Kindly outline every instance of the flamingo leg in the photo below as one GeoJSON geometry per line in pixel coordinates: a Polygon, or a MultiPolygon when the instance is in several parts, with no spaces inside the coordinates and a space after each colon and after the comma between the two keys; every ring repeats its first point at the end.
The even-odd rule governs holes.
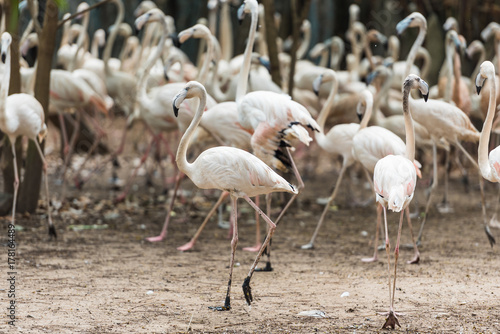
{"type": "Polygon", "coordinates": [[[50,239],[54,238],[55,239],[57,238],[57,234],[52,219],[50,207],[50,197],[48,184],[47,165],[47,164],[40,146],[37,140],[35,138],[34,142],[37,148],[39,154],[42,161],[42,165],[44,176],[45,189],[47,205],[47,212],[49,228],[49,237],[50,239]]]}
{"type": "Polygon", "coordinates": [[[500,197],[500,184],[497,185],[498,189],[498,193],[496,198],[495,205],[494,213],[490,221],[489,225],[498,227],[500,225],[497,219],[497,215],[499,207],[500,197]]]}
{"type": "Polygon", "coordinates": [[[382,217],[381,216],[383,208],[381,204],[377,204],[377,221],[375,237],[374,242],[373,240],[374,246],[374,254],[372,258],[364,258],[360,261],[367,262],[373,262],[378,261],[378,252],[379,232],[380,230],[382,217]]]}
{"type": "MultiPolygon", "coordinates": [[[[304,184],[293,158],[288,147],[286,149],[291,162],[292,169],[296,178],[297,178],[299,184],[297,187],[298,193],[293,195],[285,206],[281,211],[279,215],[276,219],[274,223],[277,226],[286,212],[300,192],[304,188],[304,184]]],[[[270,257],[271,247],[272,241],[270,241],[265,251],[267,257],[266,266],[261,269],[256,270],[258,271],[272,271],[273,269],[271,264],[270,257]]]]}
{"type": "Polygon", "coordinates": [[[160,235],[153,237],[146,238],[147,241],[152,242],[157,242],[161,241],[165,239],[167,235],[167,230],[171,216],[171,212],[172,212],[175,201],[180,183],[184,176],[183,172],[179,172],[176,177],[176,181],[174,189],[174,192],[172,196],[169,208],[167,212],[166,218],[161,231],[160,235]]]}
{"type": "Polygon", "coordinates": [[[330,207],[331,204],[334,200],[335,199],[339,189],[344,174],[347,168],[347,164],[343,163],[340,173],[336,182],[334,190],[323,210],[322,214],[311,239],[309,243],[301,246],[302,249],[310,249],[314,248],[314,242],[316,238],[320,228],[330,207]]]}
{"type": "Polygon", "coordinates": [[[419,233],[417,239],[417,244],[420,244],[423,232],[424,227],[428,216],[428,212],[432,198],[433,193],[436,188],[437,188],[438,182],[437,160],[437,149],[436,144],[433,140],[432,150],[433,148],[433,181],[430,190],[426,205],[424,217],[420,227],[419,233]]]}
{"type": "Polygon", "coordinates": [[[19,184],[19,179],[17,163],[15,144],[15,138],[9,138],[11,143],[11,147],[13,155],[14,178],[14,192],[13,196],[12,213],[11,224],[15,226],[15,218],[17,199],[19,184]]]}
{"type": "Polygon", "coordinates": [[[66,155],[68,154],[69,148],[67,132],[65,124],[64,115],[62,112],[58,112],[58,116],[60,124],[64,145],[63,153],[66,155]]]}
{"type": "Polygon", "coordinates": [[[251,291],[250,282],[252,276],[257,266],[264,251],[268,246],[276,228],[276,224],[272,222],[270,218],[245,194],[244,199],[255,209],[268,225],[269,229],[266,237],[264,242],[255,259],[251,267],[247,277],[246,277],[242,286],[245,298],[248,305],[250,305],[253,300],[251,291]]]}
{"type": "MultiPolygon", "coordinates": [[[[262,245],[261,241],[260,230],[260,217],[258,212],[256,210],[255,214],[256,226],[256,241],[255,246],[242,248],[244,251],[255,252],[259,251],[262,245]]],[[[260,196],[256,196],[256,205],[260,207],[260,196]]]]}
{"type": "Polygon", "coordinates": [[[407,222],[410,232],[412,240],[414,251],[414,257],[409,261],[406,262],[409,264],[417,264],[419,263],[420,255],[417,244],[414,237],[413,229],[411,221],[409,206],[405,207],[407,222]]]}
{"type": "Polygon", "coordinates": [[[64,162],[62,178],[62,192],[61,199],[64,203],[66,196],[67,185],[66,182],[66,173],[69,166],[71,160],[71,156],[73,152],[77,137],[78,137],[80,128],[81,115],[81,111],[77,111],[76,114],[76,119],[74,124],[72,136],[69,145],[69,149],[65,157],[64,162]]]}
{"type": "MultiPolygon", "coordinates": [[[[397,314],[394,310],[394,306],[395,290],[397,274],[397,265],[399,254],[400,239],[401,233],[404,214],[405,210],[401,210],[397,239],[394,254],[395,254],[394,269],[394,279],[392,289],[392,297],[390,303],[390,310],[387,318],[382,328],[384,329],[390,327],[394,329],[396,325],[401,326],[398,321],[397,314]]],[[[384,206],[384,219],[386,216],[385,214],[386,210],[384,206]]],[[[386,234],[387,232],[387,223],[386,219],[385,219],[386,223],[386,234]]],[[[390,275],[389,278],[390,281],[390,275]]],[[[388,255],[389,257],[389,252],[388,255]]]]}
{"type": "Polygon", "coordinates": [[[231,309],[230,302],[230,295],[232,279],[232,275],[234,266],[234,257],[238,240],[237,214],[237,197],[231,195],[232,205],[233,210],[232,211],[234,225],[233,228],[233,237],[231,241],[231,253],[230,264],[229,269],[230,269],[228,285],[224,306],[220,307],[209,307],[210,309],[218,311],[227,311],[231,309]]]}
{"type": "Polygon", "coordinates": [[[456,144],[464,154],[477,170],[479,174],[479,181],[481,197],[482,212],[483,222],[484,229],[491,247],[496,243],[495,239],[492,234],[488,224],[487,218],[486,207],[486,203],[484,191],[484,180],[482,176],[477,163],[463,147],[457,140],[456,144]]]}
{"type": "Polygon", "coordinates": [[[228,192],[223,191],[220,196],[218,200],[211,209],[207,215],[207,216],[196,232],[195,234],[189,242],[181,246],[177,247],[177,250],[184,251],[185,251],[189,250],[193,248],[202,231],[206,225],[217,209],[221,204],[223,201],[229,194],[228,192]]]}

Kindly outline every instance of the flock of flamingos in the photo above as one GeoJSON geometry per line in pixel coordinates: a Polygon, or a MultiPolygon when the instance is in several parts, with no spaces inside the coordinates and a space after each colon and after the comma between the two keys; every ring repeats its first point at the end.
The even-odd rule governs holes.
{"type": "MultiPolygon", "coordinates": [[[[321,56],[320,65],[303,59],[309,47],[310,25],[306,21],[302,26],[304,40],[298,51],[293,98],[285,94],[291,57],[282,51],[279,55],[283,83],[281,87],[273,83],[265,66],[267,53],[264,22],[258,20],[264,9],[256,0],[245,0],[237,12],[240,21],[249,15],[251,22],[244,54],[232,58],[232,41],[228,2],[220,0],[220,43],[213,34],[216,18],[217,1],[209,1],[209,25],[198,24],[177,34],[178,42],[182,43],[191,38],[201,38],[204,52],[199,69],[190,62],[173,40],[174,22],[150,1],[143,1],[135,12],[135,29],[144,30],[141,42],[124,22],[124,7],[121,0],[112,0],[119,10],[100,60],[98,47],[104,45],[104,31],[98,30],[90,43],[87,34],[89,14],[82,14],[81,24],[66,24],[57,59],[63,69],[51,70],[49,113],[57,113],[62,120],[73,112],[78,122],[83,116],[98,127],[100,115],[89,111],[89,107],[106,114],[112,107],[122,111],[129,122],[142,119],[153,137],[142,162],[152,148],[166,142],[163,134],[175,131],[183,132],[175,156],[177,173],[175,189],[170,205],[171,210],[182,178],[186,174],[198,188],[219,189],[223,192],[193,240],[178,249],[186,251],[193,247],[201,230],[225,197],[230,196],[232,207],[231,261],[227,292],[223,306],[215,306],[214,311],[231,310],[230,297],[234,257],[238,241],[237,200],[242,197],[268,225],[266,239],[247,249],[258,253],[243,285],[244,296],[249,306],[252,301],[250,281],[262,255],[269,253],[269,244],[277,225],[304,185],[292,155],[295,145],[302,149],[314,139],[322,149],[334,156],[341,156],[343,163],[333,191],[326,204],[311,240],[301,248],[311,249],[330,205],[334,201],[347,168],[358,162],[363,168],[375,194],[378,205],[376,236],[377,241],[383,214],[389,295],[388,313],[383,328],[395,328],[399,323],[394,303],[401,231],[405,211],[414,246],[413,263],[419,263],[418,241],[414,238],[409,211],[421,165],[415,158],[416,148],[433,149],[433,180],[418,238],[420,240],[433,193],[438,184],[437,149],[444,149],[448,161],[451,145],[488,181],[500,182],[500,148],[490,149],[490,140],[500,87],[494,63],[500,62],[500,55],[493,63],[485,60],[485,49],[481,41],[474,41],[467,46],[453,17],[444,24],[446,58],[441,70],[438,85],[430,88],[424,80],[429,64],[429,53],[422,47],[428,26],[425,17],[417,12],[410,14],[395,26],[398,37],[404,37],[407,29],[418,28],[419,33],[405,61],[399,61],[399,39],[394,36],[387,38],[377,31],[367,29],[357,19],[359,7],[351,5],[349,30],[346,35],[352,50],[346,57],[347,70],[339,70],[344,51],[344,41],[336,36],[311,48],[310,58],[321,56]],[[269,214],[272,192],[287,192],[293,194],[274,222],[260,207],[258,196],[265,194],[269,214]],[[387,209],[401,213],[392,266],[387,219],[387,209]],[[471,79],[461,75],[460,50],[470,54],[480,53],[479,61],[471,79]],[[120,59],[111,58],[112,48],[118,33],[127,37],[120,59]],[[389,56],[372,56],[371,43],[389,44],[389,56]],[[297,187],[274,171],[293,171],[297,181],[297,187]],[[479,143],[478,158],[462,146],[463,142],[479,143]],[[200,152],[192,163],[188,161],[187,154],[191,141],[200,152]],[[470,115],[485,120],[481,133],[471,124],[470,115]],[[417,57],[423,58],[423,68],[413,65],[417,57]],[[208,150],[199,147],[212,145],[208,150]]],[[[0,130],[9,137],[15,157],[14,143],[17,137],[26,136],[36,144],[46,170],[44,156],[39,144],[47,134],[43,108],[33,96],[34,67],[27,67],[21,58],[21,72],[23,93],[8,95],[11,63],[11,35],[5,31],[1,37],[2,84],[0,92],[0,130]]],[[[20,50],[23,55],[39,41],[31,23],[20,40],[20,50]]],[[[500,39],[500,25],[491,22],[481,34],[484,41],[495,38],[495,46],[500,39]]],[[[495,241],[488,227],[483,182],[480,177],[484,228],[492,246],[495,241]]],[[[19,178],[14,158],[15,177],[12,221],[14,225],[19,178]]],[[[171,214],[167,215],[161,234],[147,239],[152,242],[164,240],[171,214]]],[[[62,126],[67,160],[73,149],[75,135],[69,141],[62,126]]],[[[56,231],[48,209],[49,234],[55,237],[56,231]]],[[[378,259],[376,241],[374,255],[362,261],[371,262],[378,259]]],[[[124,131],[120,147],[113,157],[121,152],[126,141],[124,131]]],[[[50,198],[47,177],[44,177],[46,196],[50,198]]],[[[78,12],[89,6],[82,2],[78,12]]],[[[447,210],[446,200],[441,210],[447,210]]],[[[127,187],[118,200],[126,195],[127,187]]],[[[265,269],[271,270],[269,260],[265,269]]],[[[448,179],[445,174],[446,193],[448,179]]]]}

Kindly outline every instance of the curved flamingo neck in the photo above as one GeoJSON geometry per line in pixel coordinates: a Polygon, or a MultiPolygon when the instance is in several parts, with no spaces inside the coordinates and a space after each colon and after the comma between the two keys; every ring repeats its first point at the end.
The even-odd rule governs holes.
{"type": "Polygon", "coordinates": [[[202,67],[199,73],[198,74],[198,80],[201,84],[205,84],[207,80],[209,71],[209,66],[214,54],[214,44],[211,33],[207,35],[204,35],[203,38],[206,42],[207,46],[207,52],[204,59],[202,67]]]}
{"type": "Polygon", "coordinates": [[[360,124],[360,126],[358,131],[367,127],[369,121],[372,115],[373,109],[373,99],[371,96],[367,97],[368,93],[370,96],[371,94],[372,93],[365,91],[362,95],[365,101],[366,107],[366,109],[360,124]]]}
{"type": "Polygon", "coordinates": [[[5,106],[8,95],[9,88],[10,84],[11,68],[11,56],[10,45],[7,50],[6,60],[4,66],[4,73],[2,79],[2,84],[0,90],[0,122],[4,124],[6,116],[5,113],[5,106]]]}
{"type": "Polygon", "coordinates": [[[488,158],[488,151],[490,135],[492,127],[493,120],[495,115],[496,105],[496,85],[494,73],[492,74],[489,70],[488,72],[487,78],[490,83],[489,101],[487,114],[480,137],[479,141],[478,154],[478,161],[480,170],[483,177],[491,181],[499,182],[493,178],[492,171],[488,158]]]}
{"type": "Polygon", "coordinates": [[[453,62],[453,58],[455,54],[455,48],[454,50],[453,42],[447,38],[446,45],[446,61],[448,69],[446,78],[447,77],[445,90],[443,98],[444,101],[449,103],[451,101],[452,93],[451,80],[452,82],[452,71],[454,71],[453,62]]]}
{"type": "Polygon", "coordinates": [[[121,0],[113,0],[112,2],[116,4],[118,10],[118,14],[116,20],[115,20],[113,29],[107,41],[107,44],[103,53],[103,58],[105,74],[109,75],[111,71],[108,62],[111,56],[112,49],[117,36],[120,23],[123,22],[124,16],[124,6],[121,0]]]}
{"type": "Polygon", "coordinates": [[[298,49],[296,55],[297,55],[297,59],[303,59],[305,56],[309,47],[311,38],[311,33],[310,26],[309,26],[305,28],[303,32],[304,36],[298,49]]]}
{"type": "MultiPolygon", "coordinates": [[[[478,43],[476,48],[474,50],[474,54],[479,53],[479,56],[478,61],[471,75],[470,79],[473,90],[475,90],[475,80],[480,70],[480,65],[484,62],[485,58],[485,49],[483,44],[482,43],[478,43]]],[[[470,55],[472,58],[473,54],[470,55]]]]}
{"type": "Polygon", "coordinates": [[[246,94],[248,83],[248,78],[250,70],[251,60],[251,56],[255,40],[255,36],[257,27],[258,17],[258,13],[253,11],[251,13],[251,23],[250,27],[248,41],[244,53],[244,59],[243,66],[240,72],[239,76],[236,94],[236,102],[240,99],[246,94]]]}
{"type": "Polygon", "coordinates": [[[410,93],[411,88],[411,84],[404,84],[403,97],[403,111],[405,124],[406,142],[406,156],[412,163],[415,159],[415,138],[413,120],[410,112],[409,105],[409,100],[411,100],[410,93]]]}
{"type": "Polygon", "coordinates": [[[333,103],[338,90],[338,82],[336,74],[332,71],[333,72],[327,72],[327,80],[323,81],[323,83],[328,81],[332,81],[332,87],[327,99],[317,118],[317,122],[322,132],[316,132],[316,136],[320,135],[324,135],[325,130],[324,127],[329,114],[332,108],[333,103]]]}
{"type": "Polygon", "coordinates": [[[413,66],[415,59],[417,53],[419,48],[422,44],[425,38],[426,34],[426,23],[422,23],[419,27],[419,33],[411,48],[408,56],[407,59],[405,71],[405,77],[407,77],[410,73],[412,65],[413,66]]]}
{"type": "Polygon", "coordinates": [[[189,126],[186,130],[180,141],[176,156],[176,162],[180,171],[181,171],[191,178],[193,170],[193,164],[187,161],[187,149],[193,135],[201,120],[205,106],[206,106],[207,96],[206,91],[191,86],[190,90],[196,90],[196,96],[199,97],[199,104],[195,114],[189,126]]]}
{"type": "Polygon", "coordinates": [[[383,78],[384,78],[382,87],[381,87],[379,91],[376,95],[374,99],[373,105],[374,113],[373,111],[375,125],[376,124],[380,124],[379,116],[377,111],[378,111],[381,103],[383,99],[388,100],[388,94],[390,90],[391,86],[391,80],[393,76],[392,72],[391,72],[384,74],[383,78]]]}
{"type": "Polygon", "coordinates": [[[152,58],[150,56],[145,66],[144,70],[141,74],[137,87],[138,87],[137,92],[139,98],[137,100],[141,103],[147,103],[151,101],[147,93],[146,89],[147,83],[147,79],[149,78],[151,69],[155,63],[160,57],[163,51],[165,43],[167,36],[167,25],[164,17],[162,17],[157,21],[159,21],[163,32],[154,54],[152,58]]]}
{"type": "Polygon", "coordinates": [[[77,47],[76,51],[68,67],[68,70],[71,71],[75,70],[80,51],[83,47],[84,52],[85,53],[84,43],[87,36],[87,32],[89,20],[89,12],[86,12],[83,17],[82,26],[81,26],[77,41],[76,43],[77,47]]]}

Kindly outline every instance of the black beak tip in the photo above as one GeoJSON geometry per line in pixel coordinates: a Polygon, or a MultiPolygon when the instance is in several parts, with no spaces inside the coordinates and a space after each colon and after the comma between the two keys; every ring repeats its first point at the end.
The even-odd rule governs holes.
{"type": "Polygon", "coordinates": [[[6,55],[7,54],[3,53],[1,55],[2,64],[3,62],[5,65],[6,59],[6,55]]]}
{"type": "Polygon", "coordinates": [[[425,94],[424,96],[423,94],[424,101],[427,102],[428,100],[429,94],[425,94]]]}
{"type": "Polygon", "coordinates": [[[182,45],[181,44],[179,40],[178,35],[174,33],[170,34],[169,36],[172,40],[174,46],[178,48],[182,45]]]}
{"type": "MultiPolygon", "coordinates": [[[[479,95],[482,88],[483,87],[477,86],[476,85],[477,94],[479,95]]],[[[2,61],[3,59],[3,54],[2,56],[2,61]]]]}
{"type": "Polygon", "coordinates": [[[241,25],[243,21],[243,19],[238,19],[239,26],[240,25],[241,25]]]}
{"type": "Polygon", "coordinates": [[[358,118],[361,123],[363,117],[363,115],[358,113],[357,113],[358,118]]]}
{"type": "Polygon", "coordinates": [[[137,36],[139,35],[140,31],[134,24],[134,35],[137,36]]]}
{"type": "Polygon", "coordinates": [[[314,92],[316,96],[319,96],[319,90],[313,89],[314,92]]]}
{"type": "Polygon", "coordinates": [[[168,81],[169,83],[169,77],[167,71],[168,70],[164,70],[164,77],[167,83],[168,81]]]}
{"type": "Polygon", "coordinates": [[[178,114],[179,108],[178,108],[174,105],[173,104],[173,109],[175,117],[178,117],[178,114]]]}

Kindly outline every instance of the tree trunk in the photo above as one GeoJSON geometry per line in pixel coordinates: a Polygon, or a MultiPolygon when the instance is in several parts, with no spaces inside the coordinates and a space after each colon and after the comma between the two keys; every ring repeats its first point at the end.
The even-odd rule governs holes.
{"type": "MultiPolygon", "coordinates": [[[[42,32],[39,38],[40,40],[38,52],[38,66],[36,71],[35,94],[35,98],[40,102],[44,109],[45,115],[46,120],[48,115],[50,84],[50,76],[52,65],[52,61],[55,48],[56,37],[58,22],[58,8],[56,4],[53,0],[47,0],[46,5],[42,32]]],[[[24,180],[20,188],[18,212],[28,212],[33,213],[37,207],[40,189],[42,169],[42,162],[37,151],[35,144],[30,140],[28,147],[26,162],[26,169],[24,175],[24,180]]],[[[44,149],[44,142],[40,148],[44,149]]]]}
{"type": "Polygon", "coordinates": [[[274,21],[274,13],[275,11],[274,0],[262,0],[265,10],[265,16],[266,38],[270,63],[272,80],[276,84],[280,87],[282,86],[281,81],[281,76],[278,56],[277,43],[276,44],[277,36],[277,30],[274,21]]]}

